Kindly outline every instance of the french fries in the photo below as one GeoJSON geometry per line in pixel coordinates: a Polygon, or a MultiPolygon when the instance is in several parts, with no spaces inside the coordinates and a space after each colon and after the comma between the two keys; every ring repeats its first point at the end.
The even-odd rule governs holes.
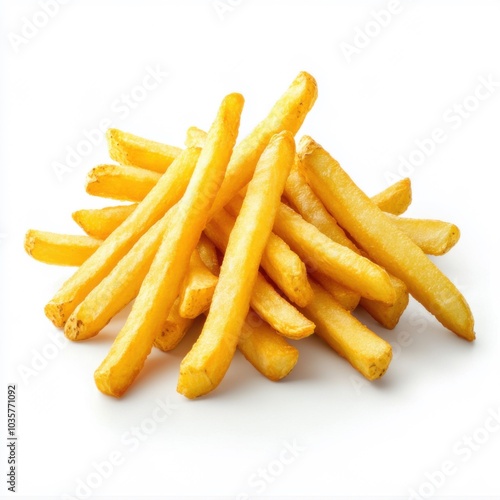
{"type": "Polygon", "coordinates": [[[346,359],[362,374],[369,380],[373,380],[382,376],[387,369],[392,358],[392,350],[390,345],[362,324],[339,304],[320,286],[312,281],[311,283],[314,293],[314,298],[309,305],[305,307],[304,312],[316,323],[316,334],[322,338],[339,354],[346,359]]]}
{"type": "Polygon", "coordinates": [[[244,202],[231,233],[213,298],[211,308],[200,336],[188,354],[181,363],[177,390],[188,398],[194,398],[208,393],[217,387],[226,373],[235,351],[242,326],[249,309],[252,290],[257,277],[259,265],[268,237],[271,232],[273,219],[279,205],[281,194],[295,154],[295,146],[292,134],[286,131],[273,137],[258,162],[254,176],[250,182],[244,202]],[[226,301],[231,295],[234,300],[226,301]]]}
{"type": "Polygon", "coordinates": [[[87,193],[92,195],[126,201],[130,201],[134,202],[143,200],[160,179],[161,175],[145,169],[127,166],[115,165],[99,165],[90,171],[87,176],[86,187],[87,193]]]}
{"type": "Polygon", "coordinates": [[[223,100],[216,118],[210,130],[204,147],[185,193],[177,207],[176,214],[176,223],[169,226],[164,233],[161,243],[125,324],[115,340],[109,353],[94,374],[96,384],[101,392],[117,397],[121,397],[137,376],[152,348],[155,338],[160,331],[165,318],[165,311],[170,310],[178,294],[183,277],[188,268],[190,257],[196,246],[207,219],[208,212],[213,203],[223,179],[236,140],[243,103],[243,97],[239,94],[230,94],[223,100]]]}
{"type": "Polygon", "coordinates": [[[405,178],[399,181],[398,181],[376,195],[371,197],[372,201],[383,211],[395,215],[400,215],[405,212],[411,203],[412,199],[411,183],[409,178],[405,178]]]}
{"type": "Polygon", "coordinates": [[[181,149],[146,139],[140,137],[117,129],[109,129],[106,136],[107,138],[110,157],[114,160],[123,165],[134,166],[160,173],[164,173],[169,166],[177,156],[181,153],[181,149]]]}
{"type": "Polygon", "coordinates": [[[420,302],[447,328],[469,341],[474,339],[474,321],[469,307],[463,296],[451,282],[409,237],[397,228],[373,202],[362,192],[334,159],[308,136],[301,140],[300,155],[307,178],[328,209],[341,225],[373,259],[405,283],[413,297],[420,302]]]}
{"type": "Polygon", "coordinates": [[[210,305],[217,281],[217,277],[206,267],[197,250],[192,253],[188,272],[180,289],[180,303],[179,312],[182,317],[194,319],[208,309],[210,305]]]}
{"type": "Polygon", "coordinates": [[[269,379],[273,381],[277,381],[287,376],[297,363],[299,355],[298,349],[292,346],[282,337],[275,332],[268,324],[264,322],[250,311],[246,318],[238,338],[238,348],[249,362],[261,373],[269,379]]]}
{"type": "Polygon", "coordinates": [[[101,208],[102,209],[84,209],[76,211],[71,215],[73,219],[89,236],[103,240],[107,238],[135,209],[137,205],[124,205],[101,208]]]}
{"type": "Polygon", "coordinates": [[[458,227],[454,224],[437,220],[421,219],[416,219],[397,217],[390,214],[385,214],[400,230],[408,235],[415,244],[421,248],[425,254],[438,256],[447,253],[458,241],[460,237],[460,232],[458,227]]]}
{"type": "Polygon", "coordinates": [[[49,303],[45,306],[45,313],[55,326],[62,327],[70,315],[83,299],[108,275],[118,262],[132,247],[137,240],[170,208],[181,198],[188,183],[200,154],[200,149],[187,149],[177,157],[168,170],[137,208],[113,233],[78,269],[71,278],[67,280],[49,303]]]}
{"type": "Polygon", "coordinates": [[[79,266],[93,254],[103,241],[86,236],[67,235],[35,230],[29,230],[26,235],[24,245],[26,252],[35,259],[43,263],[70,266],[79,266]]]}
{"type": "Polygon", "coordinates": [[[121,330],[94,375],[96,385],[102,393],[120,398],[136,380],[153,346],[165,352],[175,349],[189,329],[200,335],[180,364],[177,391],[189,398],[196,398],[214,390],[224,378],[236,349],[262,374],[274,382],[288,375],[298,361],[300,351],[283,337],[303,343],[314,332],[370,381],[383,376],[392,360],[392,346],[355,318],[357,305],[363,307],[383,328],[394,329],[413,295],[446,327],[467,340],[475,339],[473,315],[460,292],[425,255],[443,255],[457,243],[461,233],[456,225],[438,220],[401,218],[412,201],[411,181],[405,178],[369,199],[333,158],[307,135],[296,152],[294,137],[317,98],[315,78],[302,71],[275,104],[269,113],[241,142],[236,142],[243,103],[241,94],[230,94],[223,99],[209,133],[192,126],[187,131],[184,150],[112,128],[107,133],[110,158],[119,164],[102,164],[89,171],[86,189],[89,194],[134,203],[73,212],[73,219],[87,235],[70,235],[31,230],[26,233],[25,250],[35,259],[50,264],[79,266],[45,307],[46,316],[72,340],[81,341],[94,336],[126,305],[136,299],[121,330]],[[195,318],[206,315],[205,323],[195,318]]]}
{"type": "MultiPolygon", "coordinates": [[[[284,336],[291,338],[302,338],[311,334],[314,330],[314,324],[308,320],[294,307],[279,295],[260,273],[258,274],[250,300],[251,307],[276,330],[284,336]]],[[[218,214],[215,215],[205,228],[205,232],[223,254],[226,250],[230,235],[234,225],[234,219],[222,209],[218,214]]],[[[308,281],[306,286],[310,289],[308,281]]],[[[303,277],[307,282],[307,276],[303,277]]]]}

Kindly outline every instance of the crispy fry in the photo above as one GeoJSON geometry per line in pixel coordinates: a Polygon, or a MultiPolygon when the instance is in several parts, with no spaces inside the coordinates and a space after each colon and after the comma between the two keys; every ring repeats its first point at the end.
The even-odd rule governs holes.
{"type": "Polygon", "coordinates": [[[202,151],[194,172],[184,195],[177,206],[175,224],[171,224],[165,232],[150,269],[142,285],[131,312],[107,356],[96,371],[94,376],[97,387],[105,394],[120,397],[132,383],[140,371],[165,320],[165,311],[170,310],[178,294],[183,277],[188,268],[190,257],[196,246],[207,219],[208,213],[220,186],[237,136],[241,111],[243,106],[243,97],[239,94],[230,94],[224,98],[216,118],[209,132],[206,144],[202,151]]]}
{"type": "Polygon", "coordinates": [[[458,241],[460,237],[460,232],[458,227],[454,224],[437,220],[404,218],[386,214],[397,227],[411,238],[413,242],[419,246],[426,254],[438,256],[447,253],[458,241]]]}
{"type": "MultiPolygon", "coordinates": [[[[296,253],[292,251],[286,243],[280,238],[272,233],[269,238],[264,253],[261,264],[269,276],[287,296],[291,300],[301,306],[305,305],[312,299],[312,291],[307,280],[307,274],[305,265],[296,253]]],[[[241,198],[238,203],[234,198],[227,206],[234,216],[237,214],[241,203],[241,198]]],[[[108,217],[106,223],[113,227],[108,217]]],[[[117,176],[114,181],[119,181],[117,176]]],[[[124,186],[128,181],[124,180],[124,186]]],[[[123,196],[126,197],[126,191],[123,196]]],[[[123,215],[119,213],[120,218],[123,215]]]]}
{"type": "Polygon", "coordinates": [[[199,156],[199,149],[189,149],[179,155],[155,187],[138,206],[136,210],[127,218],[99,248],[64,284],[45,308],[46,315],[58,327],[63,326],[69,316],[83,299],[108,275],[118,262],[132,247],[137,240],[175,203],[180,199],[188,183],[199,156]]]}
{"type": "Polygon", "coordinates": [[[396,291],[396,300],[394,304],[388,305],[381,302],[367,300],[361,297],[360,305],[377,321],[383,326],[388,329],[394,329],[407,306],[409,301],[409,294],[405,283],[395,277],[390,275],[391,281],[396,291]]]}
{"type": "Polygon", "coordinates": [[[314,226],[306,221],[288,206],[281,204],[278,210],[274,224],[274,229],[278,235],[282,237],[303,260],[307,260],[324,274],[328,275],[336,281],[365,297],[391,304],[395,299],[395,293],[388,275],[384,269],[350,249],[333,241],[322,233],[314,226]]]}
{"type": "Polygon", "coordinates": [[[73,220],[90,236],[99,239],[104,240],[133,212],[137,205],[133,204],[131,205],[124,205],[101,208],[102,209],[82,209],[74,212],[72,215],[73,220]]]}
{"type": "MultiPolygon", "coordinates": [[[[302,338],[311,334],[314,330],[314,324],[306,318],[294,307],[278,294],[274,289],[259,272],[251,297],[250,303],[252,308],[266,321],[276,330],[282,335],[291,338],[302,338]]],[[[234,219],[224,210],[219,211],[205,227],[205,232],[221,252],[225,252],[234,223],[234,219]]]]}
{"type": "Polygon", "coordinates": [[[273,381],[280,380],[290,373],[296,364],[298,359],[299,353],[297,349],[289,344],[284,338],[279,335],[266,323],[261,319],[251,310],[245,320],[238,339],[238,348],[249,362],[261,373],[269,379],[273,381]]]}
{"type": "Polygon", "coordinates": [[[293,209],[303,217],[303,219],[313,225],[332,240],[357,252],[357,247],[346,235],[343,229],[339,226],[309,185],[299,167],[300,163],[300,158],[296,155],[295,162],[286,183],[284,194],[293,209]]]}
{"type": "Polygon", "coordinates": [[[199,338],[181,364],[177,390],[186,397],[193,398],[206,394],[216,388],[224,376],[231,362],[245,318],[249,310],[253,286],[257,278],[260,261],[268,238],[272,228],[272,224],[295,152],[295,146],[292,133],[285,131],[273,137],[259,160],[253,177],[249,184],[244,203],[231,233],[209,313],[199,338]]]}
{"type": "Polygon", "coordinates": [[[405,212],[411,203],[412,199],[411,183],[409,178],[405,178],[395,183],[371,198],[371,199],[382,211],[396,215],[399,215],[405,212]]]}
{"type": "Polygon", "coordinates": [[[110,157],[114,160],[123,165],[134,166],[161,173],[164,173],[168,167],[181,152],[181,149],[139,137],[129,133],[116,129],[109,129],[106,136],[107,138],[110,157]]]}
{"type": "Polygon", "coordinates": [[[154,340],[154,346],[165,352],[172,350],[178,345],[192,325],[194,321],[194,319],[182,317],[179,312],[180,303],[180,299],[177,298],[170,310],[166,319],[163,323],[160,331],[156,336],[154,340]]]}
{"type": "Polygon", "coordinates": [[[69,266],[80,266],[101,245],[102,241],[88,236],[80,235],[67,235],[35,230],[29,230],[25,237],[24,247],[27,253],[35,259],[44,263],[69,266]]]}
{"type": "Polygon", "coordinates": [[[306,137],[301,144],[301,151],[300,155],[307,178],[322,201],[339,223],[375,261],[386,267],[388,271],[403,281],[412,295],[420,302],[446,327],[467,340],[475,339],[473,318],[468,304],[455,286],[451,282],[409,237],[398,229],[389,219],[355,184],[328,153],[310,138],[306,137]]]}
{"type": "Polygon", "coordinates": [[[217,277],[206,267],[197,250],[192,253],[188,272],[183,283],[179,294],[180,302],[179,312],[182,317],[194,319],[208,309],[210,305],[217,281],[217,277]]]}
{"type": "Polygon", "coordinates": [[[202,234],[198,243],[197,247],[200,257],[203,262],[212,273],[216,276],[218,276],[220,272],[220,265],[217,253],[216,247],[212,241],[204,234],[202,234]]]}
{"type": "Polygon", "coordinates": [[[92,337],[99,333],[114,316],[136,297],[143,281],[147,274],[161,241],[163,234],[175,219],[176,207],[173,207],[163,218],[152,226],[117,264],[106,277],[101,280],[88,294],[75,309],[69,317],[64,327],[65,335],[72,340],[84,340],[92,337]]]}
{"type": "MultiPolygon", "coordinates": [[[[323,274],[318,270],[316,271],[310,272],[310,276],[316,281],[343,307],[347,310],[350,311],[354,310],[360,302],[360,297],[359,293],[354,292],[338,283],[330,277],[323,274]]],[[[366,301],[371,302],[367,298],[366,301]]]]}
{"type": "Polygon", "coordinates": [[[134,202],[141,201],[147,195],[160,179],[161,174],[140,168],[128,166],[114,165],[99,165],[91,170],[87,176],[86,187],[87,193],[96,196],[134,202]]]}
{"type": "Polygon", "coordinates": [[[192,126],[188,128],[186,133],[185,144],[186,147],[203,147],[206,137],[206,132],[198,127],[192,126]]]}
{"type": "Polygon", "coordinates": [[[316,323],[316,334],[322,338],[340,355],[345,358],[364,376],[369,380],[373,380],[382,376],[389,366],[392,356],[392,348],[387,342],[376,335],[333,299],[331,295],[315,282],[311,281],[314,293],[314,297],[310,304],[304,308],[304,313],[316,323]]]}

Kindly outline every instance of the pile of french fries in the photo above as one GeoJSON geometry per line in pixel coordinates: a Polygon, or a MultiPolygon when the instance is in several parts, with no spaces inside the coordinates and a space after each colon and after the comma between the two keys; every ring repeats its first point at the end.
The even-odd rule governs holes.
{"type": "Polygon", "coordinates": [[[317,97],[317,84],[312,76],[302,71],[265,117],[246,138],[237,141],[243,98],[240,94],[226,95],[209,130],[188,129],[184,149],[155,142],[115,129],[108,130],[109,154],[116,164],[100,165],[89,172],[86,189],[89,194],[132,203],[74,212],[73,218],[87,235],[68,235],[29,230],[24,245],[31,257],[49,264],[79,266],[45,307],[46,316],[72,340],[81,341],[97,335],[118,312],[133,301],[129,316],[94,376],[99,391],[120,398],[136,379],[154,346],[166,352],[175,348],[200,314],[206,316],[200,335],[181,363],[177,390],[190,399],[204,395],[216,388],[224,377],[237,347],[254,367],[272,381],[280,380],[290,372],[298,361],[298,349],[285,339],[301,340],[315,333],[370,381],[384,375],[392,358],[391,346],[358,320],[352,311],[361,306],[384,328],[395,328],[412,294],[447,328],[470,342],[475,338],[472,314],[462,294],[426,255],[443,255],[458,242],[459,230],[453,223],[400,217],[412,202],[410,180],[403,180],[370,198],[357,186],[331,155],[310,137],[304,136],[296,147],[294,138],[317,97]]]}

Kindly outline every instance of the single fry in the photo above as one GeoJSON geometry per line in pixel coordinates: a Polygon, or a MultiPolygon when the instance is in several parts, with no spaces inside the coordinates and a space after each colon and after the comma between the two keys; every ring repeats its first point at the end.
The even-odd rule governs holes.
{"type": "Polygon", "coordinates": [[[131,205],[124,205],[101,208],[102,209],[82,209],[74,212],[72,215],[73,220],[90,236],[99,239],[104,240],[133,212],[137,205],[133,204],[131,205]]]}
{"type": "MultiPolygon", "coordinates": [[[[273,286],[259,273],[251,295],[250,304],[252,308],[280,334],[287,337],[297,339],[303,338],[313,333],[314,329],[314,324],[305,317],[293,306],[277,293],[273,286]]],[[[224,210],[219,211],[205,227],[205,233],[223,254],[226,251],[227,245],[235,221],[224,210]]]]}
{"type": "Polygon", "coordinates": [[[91,170],[87,176],[86,187],[87,193],[96,196],[134,202],[141,201],[151,190],[160,179],[161,174],[140,168],[128,166],[114,165],[99,165],[91,170]]]}
{"type": "Polygon", "coordinates": [[[343,357],[367,379],[372,380],[379,378],[386,372],[392,357],[392,348],[387,342],[376,335],[356,319],[353,315],[334,300],[332,296],[313,280],[311,284],[314,292],[314,297],[310,304],[304,308],[305,314],[316,323],[315,333],[328,343],[337,353],[343,357]]]}
{"type": "Polygon", "coordinates": [[[296,364],[298,359],[299,353],[298,349],[290,345],[283,337],[279,335],[266,323],[251,310],[245,320],[238,338],[238,348],[249,362],[261,373],[269,379],[273,381],[280,380],[289,374],[296,364]]]}
{"type": "Polygon", "coordinates": [[[186,133],[185,144],[186,147],[203,147],[204,143],[206,139],[206,132],[198,127],[192,126],[188,128],[186,133]]]}
{"type": "Polygon", "coordinates": [[[204,326],[199,338],[181,364],[177,390],[186,397],[193,398],[206,394],[217,387],[224,376],[231,362],[245,318],[249,310],[253,286],[257,278],[260,261],[268,238],[272,228],[272,224],[295,152],[295,146],[292,133],[285,131],[273,137],[259,160],[253,177],[248,186],[247,194],[239,215],[232,230],[222,265],[218,283],[212,300],[212,304],[204,326]]]}
{"type": "Polygon", "coordinates": [[[179,312],[182,317],[194,319],[208,309],[210,305],[217,281],[217,277],[206,267],[197,250],[195,250],[191,256],[190,265],[179,294],[180,300],[179,312]]]}
{"type": "Polygon", "coordinates": [[[134,166],[160,173],[164,173],[176,157],[180,154],[182,150],[178,148],[142,138],[126,132],[116,129],[109,129],[106,136],[107,138],[110,157],[114,160],[123,165],[134,166]]]}
{"type": "Polygon", "coordinates": [[[180,299],[177,298],[170,310],[166,319],[163,323],[160,331],[156,336],[154,340],[154,346],[163,351],[167,352],[174,349],[184,337],[187,332],[193,324],[194,319],[181,317],[179,310],[180,304],[180,299]]]}
{"type": "Polygon", "coordinates": [[[230,94],[224,98],[215,120],[210,129],[206,143],[185,193],[177,206],[175,222],[167,227],[150,269],[142,284],[127,321],[115,340],[109,353],[94,374],[96,384],[100,391],[108,395],[119,397],[124,393],[136,378],[152,348],[155,338],[161,331],[166,315],[176,300],[182,280],[188,268],[190,257],[196,246],[207,220],[208,213],[222,182],[237,136],[241,111],[243,106],[243,97],[239,94],[230,94]]]}
{"type": "Polygon", "coordinates": [[[411,203],[412,197],[411,183],[409,178],[405,178],[399,181],[398,181],[371,198],[371,199],[382,211],[396,215],[400,215],[405,212],[411,203]]]}
{"type": "Polygon", "coordinates": [[[388,275],[384,269],[352,250],[333,241],[322,233],[314,226],[306,221],[288,206],[281,204],[278,210],[274,224],[274,231],[285,240],[298,255],[316,270],[319,270],[341,284],[367,298],[393,304],[395,298],[395,293],[388,275]]]}
{"type": "Polygon", "coordinates": [[[79,266],[91,255],[95,252],[103,241],[83,235],[70,235],[34,230],[29,230],[25,237],[24,247],[27,253],[35,259],[43,263],[70,266],[79,266]]]}
{"type": "Polygon", "coordinates": [[[307,178],[322,201],[338,222],[374,260],[405,283],[410,293],[430,311],[444,326],[460,336],[470,341],[475,338],[473,317],[467,302],[458,290],[451,282],[410,238],[404,233],[365,195],[340,166],[329,154],[309,137],[305,137],[302,142],[300,156],[307,178]]]}
{"type": "Polygon", "coordinates": [[[437,220],[404,218],[395,216],[390,214],[386,214],[390,219],[400,230],[408,235],[414,243],[420,247],[425,254],[439,256],[445,254],[457,243],[460,237],[460,229],[454,224],[437,220]]]}
{"type": "MultiPolygon", "coordinates": [[[[359,304],[361,298],[359,294],[341,285],[330,277],[321,273],[321,269],[316,271],[310,272],[310,276],[316,281],[344,308],[349,311],[353,311],[359,304]]],[[[366,301],[371,302],[367,298],[366,301]]]]}
{"type": "Polygon", "coordinates": [[[409,301],[409,295],[408,290],[404,282],[393,276],[390,276],[391,280],[396,291],[396,301],[390,305],[375,301],[372,301],[361,298],[360,305],[377,321],[383,326],[388,329],[394,329],[407,306],[409,301]]]}
{"type": "Polygon", "coordinates": [[[179,200],[185,190],[200,154],[200,149],[189,149],[181,153],[151,191],[132,213],[78,269],[64,284],[45,308],[46,315],[56,326],[62,327],[70,315],[86,296],[109,274],[119,261],[132,247],[137,240],[171,207],[179,200]]]}
{"type": "Polygon", "coordinates": [[[204,234],[202,234],[198,243],[197,248],[201,259],[207,268],[211,271],[213,275],[218,276],[220,272],[220,265],[216,247],[214,243],[204,234]]]}

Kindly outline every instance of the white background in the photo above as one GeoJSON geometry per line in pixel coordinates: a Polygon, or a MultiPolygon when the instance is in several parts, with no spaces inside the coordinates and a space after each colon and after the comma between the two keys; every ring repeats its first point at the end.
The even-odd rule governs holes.
{"type": "MultiPolygon", "coordinates": [[[[18,384],[18,497],[99,496],[145,498],[155,495],[176,498],[186,495],[238,498],[265,496],[376,496],[409,498],[413,488],[424,497],[499,496],[500,430],[484,427],[491,412],[500,412],[500,345],[498,341],[498,193],[496,171],[500,164],[500,88],[498,84],[481,103],[471,99],[482,77],[500,83],[500,2],[488,1],[436,1],[404,2],[385,28],[374,24],[373,13],[389,7],[386,1],[253,0],[195,1],[81,0],[68,3],[20,44],[28,20],[45,21],[39,2],[2,0],[1,5],[1,80],[0,217],[2,398],[6,398],[6,383],[18,384]],[[208,127],[224,94],[239,90],[247,98],[240,131],[245,135],[265,114],[301,69],[311,72],[319,83],[319,99],[300,131],[312,135],[333,154],[367,193],[373,194],[389,185],[387,171],[397,175],[401,155],[406,158],[437,128],[443,128],[447,139],[410,173],[415,198],[407,215],[454,221],[462,230],[461,242],[448,255],[434,259],[465,294],[475,314],[477,339],[472,345],[446,331],[413,301],[395,331],[385,331],[363,315],[359,316],[394,346],[395,358],[386,376],[374,383],[363,383],[357,372],[314,337],[300,343],[300,363],[286,380],[274,384],[261,377],[238,353],[222,385],[208,397],[191,402],[176,393],[178,365],[196,336],[191,335],[170,355],[153,351],[141,376],[121,401],[100,395],[92,378],[126,315],[122,314],[96,338],[82,344],[68,343],[43,315],[43,307],[72,270],[43,265],[30,259],[23,250],[23,235],[28,228],[79,233],[69,214],[76,209],[108,204],[84,194],[85,173],[96,164],[109,162],[104,140],[59,180],[53,168],[105,118],[124,130],[181,147],[187,126],[208,127]],[[165,73],[157,87],[128,109],[118,102],[140,84],[151,67],[165,73]],[[97,478],[93,464],[108,460],[111,454],[122,458],[107,478],[97,478]],[[362,43],[360,31],[368,27],[373,36],[347,60],[341,44],[362,43]],[[163,422],[151,424],[159,399],[175,407],[163,422]],[[279,462],[287,443],[300,449],[286,465],[279,462]],[[467,118],[459,119],[453,107],[464,102],[471,108],[467,118]],[[150,433],[134,444],[129,433],[142,426],[150,433]],[[75,489],[90,477],[101,484],[89,491],[75,489]],[[445,461],[452,462],[452,473],[445,477],[437,472],[445,461]],[[398,343],[404,331],[412,335],[408,346],[398,343]],[[257,478],[263,469],[269,471],[269,481],[257,478]]],[[[3,409],[1,435],[7,435],[3,409]]],[[[2,479],[1,495],[9,493],[2,479]]]]}

